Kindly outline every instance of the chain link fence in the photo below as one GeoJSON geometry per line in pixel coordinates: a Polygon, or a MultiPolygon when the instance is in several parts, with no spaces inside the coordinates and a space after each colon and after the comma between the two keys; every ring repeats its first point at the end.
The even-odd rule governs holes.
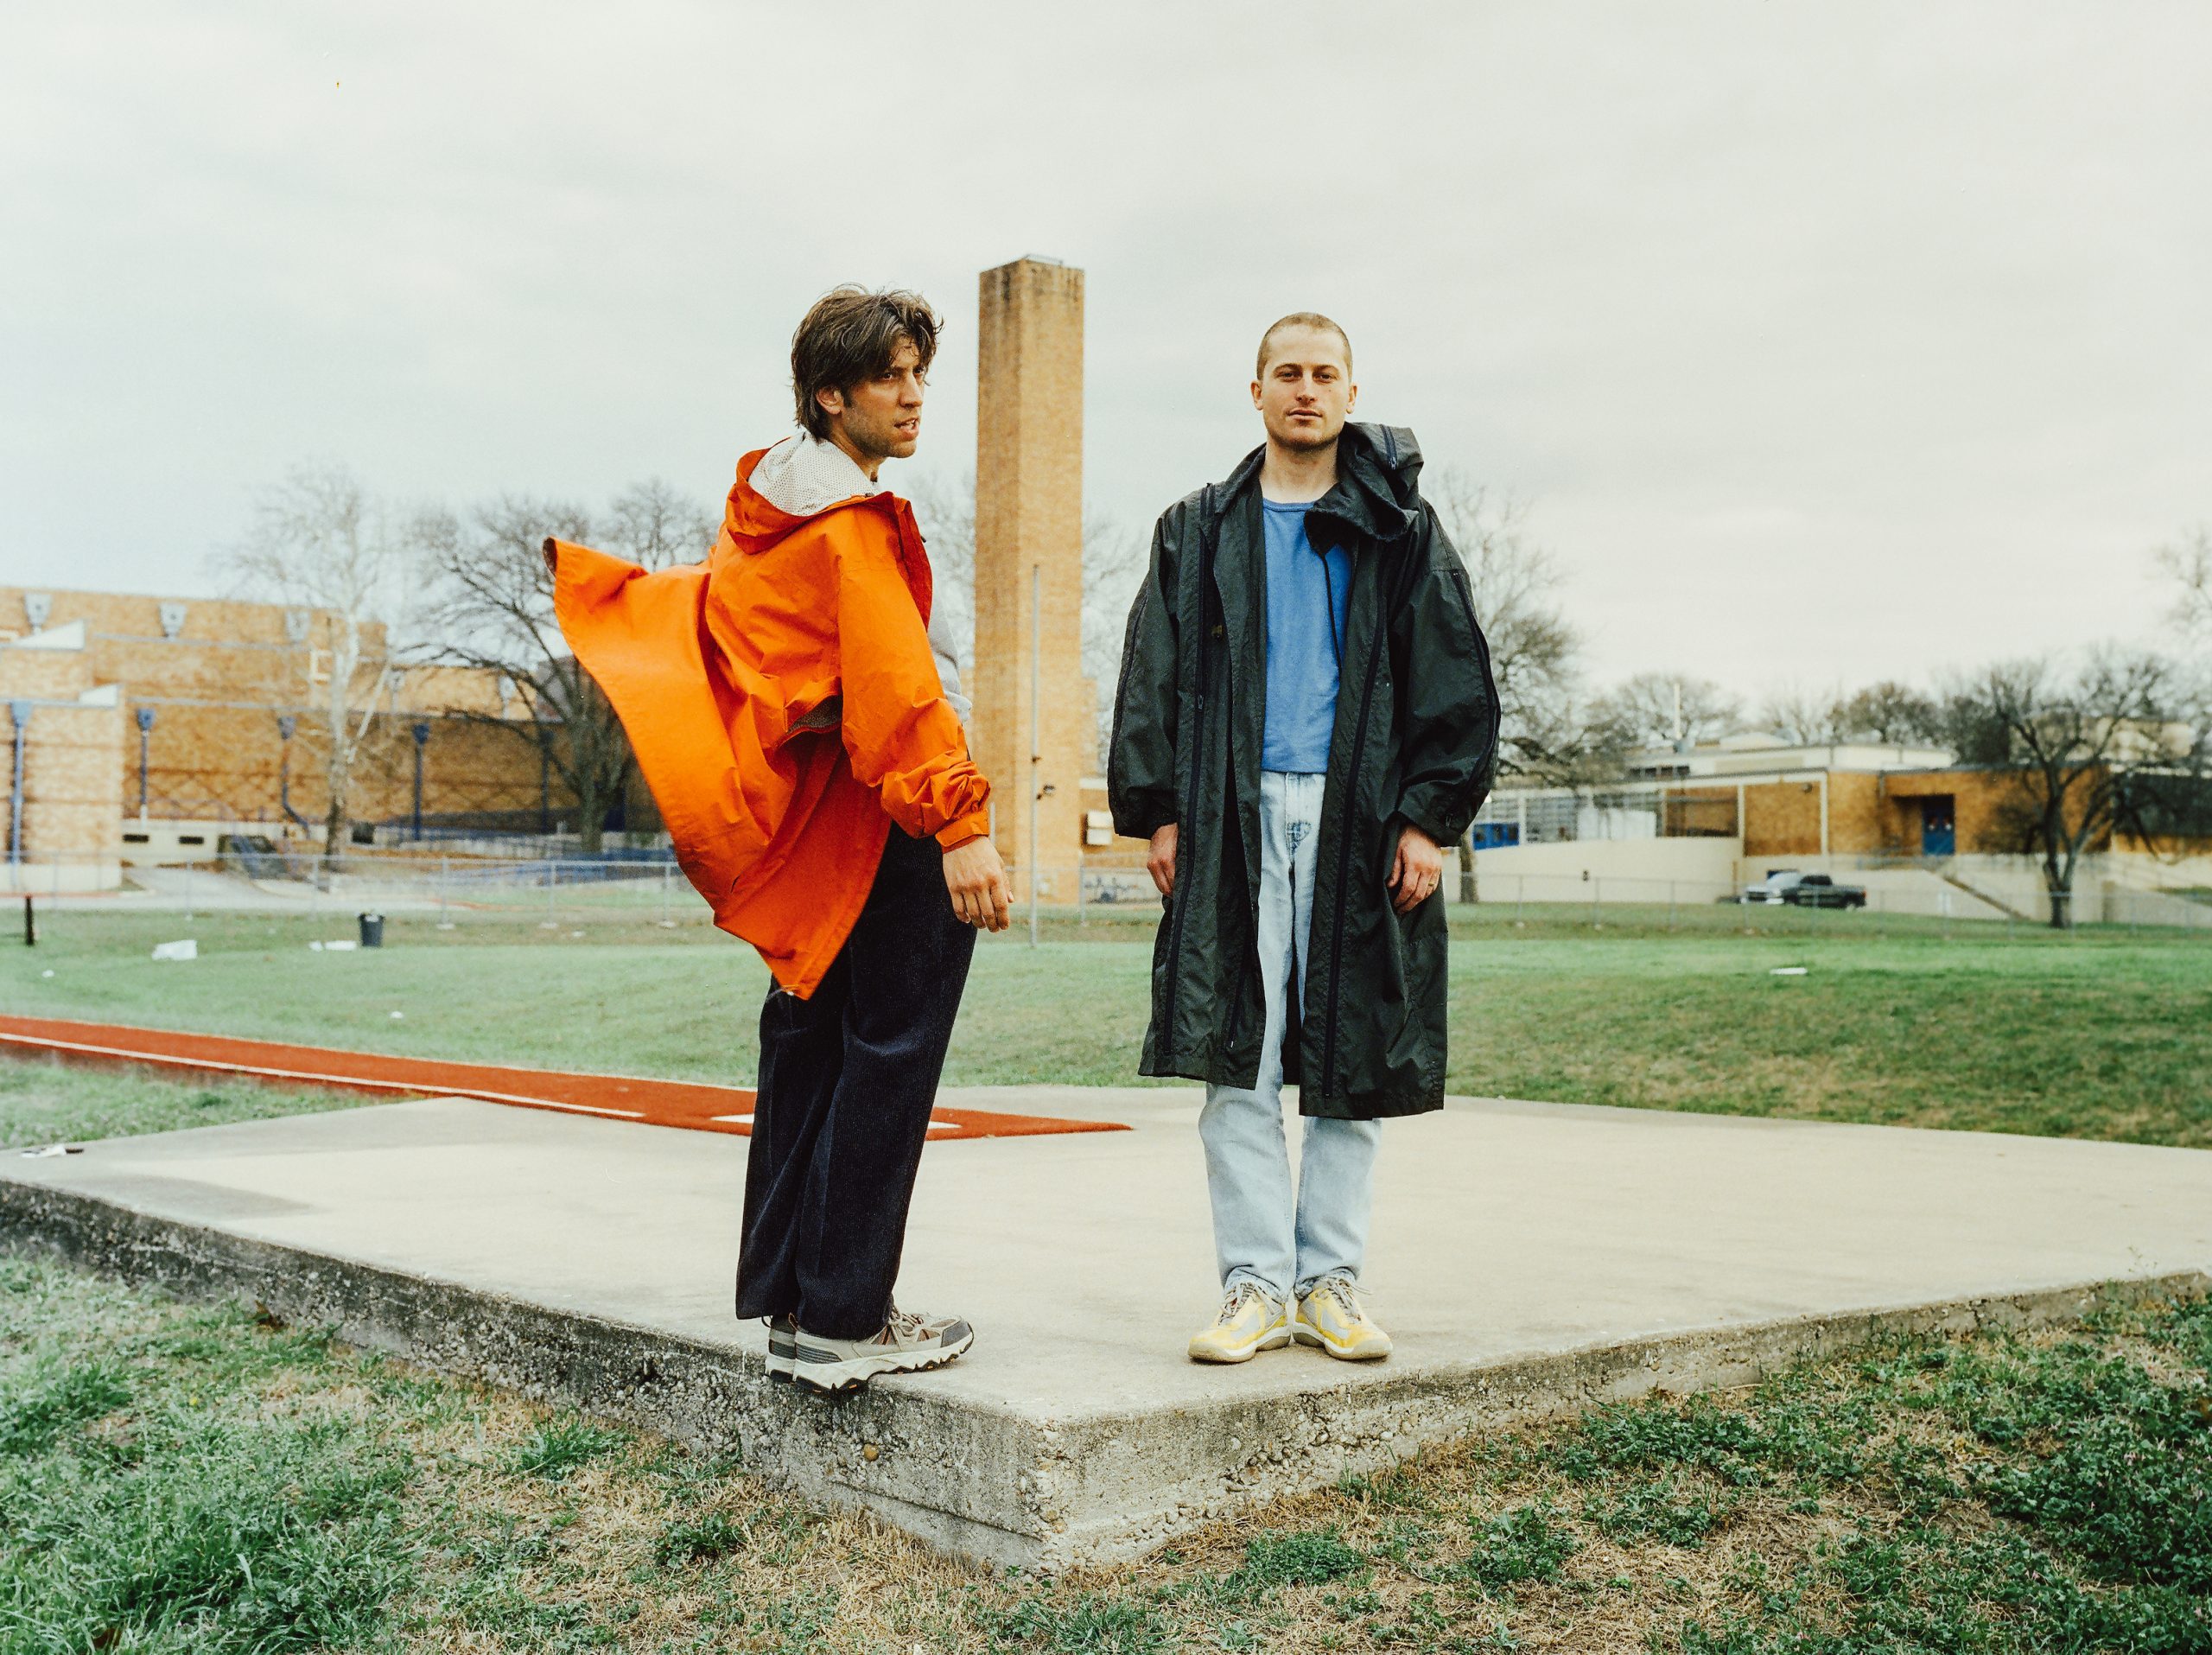
{"type": "MultiPolygon", "coordinates": [[[[339,856],[243,844],[211,862],[144,867],[99,860],[0,864],[0,894],[53,913],[290,914],[344,926],[366,912],[449,929],[466,926],[617,930],[635,934],[711,925],[709,910],[665,850],[624,847],[594,857],[362,851],[339,856]]],[[[2212,939],[2212,890],[2132,890],[2107,883],[2069,894],[1978,892],[1927,875],[1901,882],[1883,872],[1783,891],[1705,881],[1574,874],[1482,874],[1471,882],[1447,859],[1442,893],[1454,924],[1526,924],[1682,932],[1745,930],[1850,935],[2153,932],[2212,939]]],[[[1157,921],[1162,902],[1145,868],[1124,861],[1045,869],[1039,922],[1123,931],[1157,921]]],[[[1017,932],[1031,917],[1023,869],[1010,869],[1017,932]]]]}

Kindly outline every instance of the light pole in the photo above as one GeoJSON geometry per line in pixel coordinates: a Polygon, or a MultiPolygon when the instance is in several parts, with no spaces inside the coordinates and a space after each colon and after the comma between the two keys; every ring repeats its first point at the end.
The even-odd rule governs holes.
{"type": "Polygon", "coordinates": [[[27,698],[15,698],[9,703],[13,728],[13,755],[9,863],[18,867],[22,860],[22,851],[27,730],[34,703],[27,698]]]}
{"type": "Polygon", "coordinates": [[[423,796],[424,752],[431,730],[430,722],[426,719],[417,719],[411,727],[414,746],[412,811],[412,839],[418,844],[422,838],[423,796]]]}
{"type": "Polygon", "coordinates": [[[135,717],[139,736],[138,790],[137,812],[140,822],[144,823],[148,817],[149,738],[156,722],[156,710],[142,705],[136,710],[135,717]]]}
{"type": "Polygon", "coordinates": [[[288,824],[296,824],[303,827],[308,825],[289,804],[289,745],[296,731],[297,719],[296,715],[286,714],[278,716],[277,722],[280,736],[280,809],[288,824]]]}

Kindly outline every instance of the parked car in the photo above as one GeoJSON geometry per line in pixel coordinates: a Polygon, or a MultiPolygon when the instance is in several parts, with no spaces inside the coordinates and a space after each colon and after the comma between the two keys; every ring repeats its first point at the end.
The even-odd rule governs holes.
{"type": "Polygon", "coordinates": [[[1740,902],[1832,907],[1865,907],[1867,895],[1865,888],[1837,884],[1827,874],[1782,870],[1770,874],[1764,880],[1745,887],[1738,898],[1740,902]]]}

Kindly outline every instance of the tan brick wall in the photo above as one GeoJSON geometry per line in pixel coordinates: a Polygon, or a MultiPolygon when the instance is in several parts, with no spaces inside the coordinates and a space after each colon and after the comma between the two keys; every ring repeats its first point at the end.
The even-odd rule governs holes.
{"type": "Polygon", "coordinates": [[[86,652],[0,647],[0,695],[75,699],[84,691],[94,686],[86,652]]]}
{"type": "Polygon", "coordinates": [[[1880,775],[1870,772],[1837,772],[1828,773],[1830,854],[1841,856],[1896,853],[1898,837],[1894,812],[1882,794],[1880,775]]]}
{"type": "MultiPolygon", "coordinates": [[[[124,699],[114,754],[119,810],[135,816],[139,803],[139,708],[151,710],[156,722],[147,745],[147,809],[156,818],[280,823],[281,715],[297,719],[290,762],[292,807],[319,824],[326,805],[327,698],[334,617],[271,603],[50,590],[46,629],[83,621],[88,646],[81,658],[41,651],[0,651],[18,674],[24,693],[72,694],[92,683],[120,684],[124,699]],[[173,639],[162,627],[163,602],[182,604],[183,623],[173,639]]],[[[525,743],[503,733],[435,715],[459,708],[495,715],[500,709],[495,674],[436,667],[409,669],[378,718],[353,779],[348,811],[358,820],[403,817],[412,806],[412,716],[433,714],[434,733],[425,755],[424,812],[536,810],[539,797],[538,761],[525,743]]],[[[372,626],[364,637],[364,662],[352,698],[358,711],[374,692],[386,645],[383,628],[372,626]]],[[[27,588],[0,587],[0,640],[28,631],[27,588]]],[[[555,776],[551,796],[556,812],[571,802],[555,776]]]]}
{"type": "MultiPolygon", "coordinates": [[[[0,636],[29,630],[25,599],[30,593],[42,590],[50,600],[48,629],[82,619],[92,633],[111,640],[164,641],[160,612],[166,602],[183,605],[185,619],[178,640],[189,644],[289,646],[286,606],[242,600],[162,597],[157,595],[116,594],[0,585],[0,636]]],[[[311,642],[327,642],[315,621],[310,618],[311,642]]],[[[374,646],[382,650],[380,633],[374,646]]]]}
{"type": "MultiPolygon", "coordinates": [[[[976,652],[971,749],[994,788],[994,834],[1008,863],[1027,863],[1033,803],[1036,811],[1041,898],[1071,901],[1075,867],[1082,854],[1082,778],[1096,770],[1095,687],[1081,672],[1084,277],[1078,270],[1026,259],[982,273],[979,285],[979,367],[976,528],[976,652]],[[1030,763],[1033,570],[1042,570],[1042,711],[1038,766],[1030,763]],[[1033,795],[1045,786],[1052,792],[1037,804],[1033,795]]],[[[1017,895],[1029,894],[1026,874],[1017,878],[1017,895]]]]}
{"type": "MultiPolygon", "coordinates": [[[[121,823],[118,756],[123,737],[122,709],[42,707],[33,716],[25,754],[24,855],[28,860],[70,860],[119,855],[121,823]]],[[[6,797],[0,797],[0,816],[8,809],[6,797]]]]}
{"type": "Polygon", "coordinates": [[[1744,788],[1744,854],[1746,857],[1820,854],[1820,788],[1810,780],[1749,785],[1744,788]]]}
{"type": "MultiPolygon", "coordinates": [[[[149,749],[149,814],[157,817],[276,823],[280,820],[285,748],[274,715],[265,708],[162,705],[149,749]]],[[[469,812],[536,810],[539,800],[538,761],[517,735],[461,719],[433,717],[431,738],[424,748],[424,809],[428,815],[469,812]]],[[[410,715],[385,715],[375,719],[350,780],[349,814],[360,821],[403,818],[411,810],[413,751],[410,715]]],[[[302,715],[289,748],[289,798],[293,809],[319,830],[327,805],[327,724],[312,715],[302,715]]],[[[127,733],[125,812],[137,812],[137,730],[127,733]]],[[[556,772],[551,777],[551,801],[556,814],[572,802],[556,772]]]]}
{"type": "MultiPolygon", "coordinates": [[[[23,740],[24,798],[22,855],[31,862],[71,862],[119,855],[121,824],[118,753],[122,743],[123,717],[121,708],[41,705],[33,709],[23,740]]],[[[4,856],[12,835],[13,744],[19,735],[8,719],[9,745],[0,768],[0,856],[4,856]]]]}
{"type": "Polygon", "coordinates": [[[1663,837],[1733,837],[1741,831],[1737,818],[1738,797],[1733,786],[1677,786],[1669,787],[1661,803],[1661,831],[1663,837]]]}
{"type": "Polygon", "coordinates": [[[1905,855],[1920,855],[1921,813],[1916,800],[1925,796],[1948,794],[1954,800],[1956,851],[1967,854],[2012,854],[2020,848],[2005,831],[2003,818],[2006,802],[2020,796],[2020,783],[2016,773],[2003,770],[1961,769],[1953,771],[1899,773],[1885,777],[1886,789],[1897,819],[1899,839],[1905,855]]]}

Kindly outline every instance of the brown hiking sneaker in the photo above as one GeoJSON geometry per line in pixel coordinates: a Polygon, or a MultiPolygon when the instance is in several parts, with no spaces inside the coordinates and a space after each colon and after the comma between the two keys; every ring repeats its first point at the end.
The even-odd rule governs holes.
{"type": "Polygon", "coordinates": [[[929,1319],[900,1311],[893,1305],[885,1324],[876,1334],[857,1340],[835,1340],[798,1328],[793,1338],[791,1376],[797,1382],[826,1393],[861,1387],[878,1374],[922,1372],[942,1366],[958,1358],[973,1344],[974,1334],[967,1322],[957,1318],[929,1319]]]}

